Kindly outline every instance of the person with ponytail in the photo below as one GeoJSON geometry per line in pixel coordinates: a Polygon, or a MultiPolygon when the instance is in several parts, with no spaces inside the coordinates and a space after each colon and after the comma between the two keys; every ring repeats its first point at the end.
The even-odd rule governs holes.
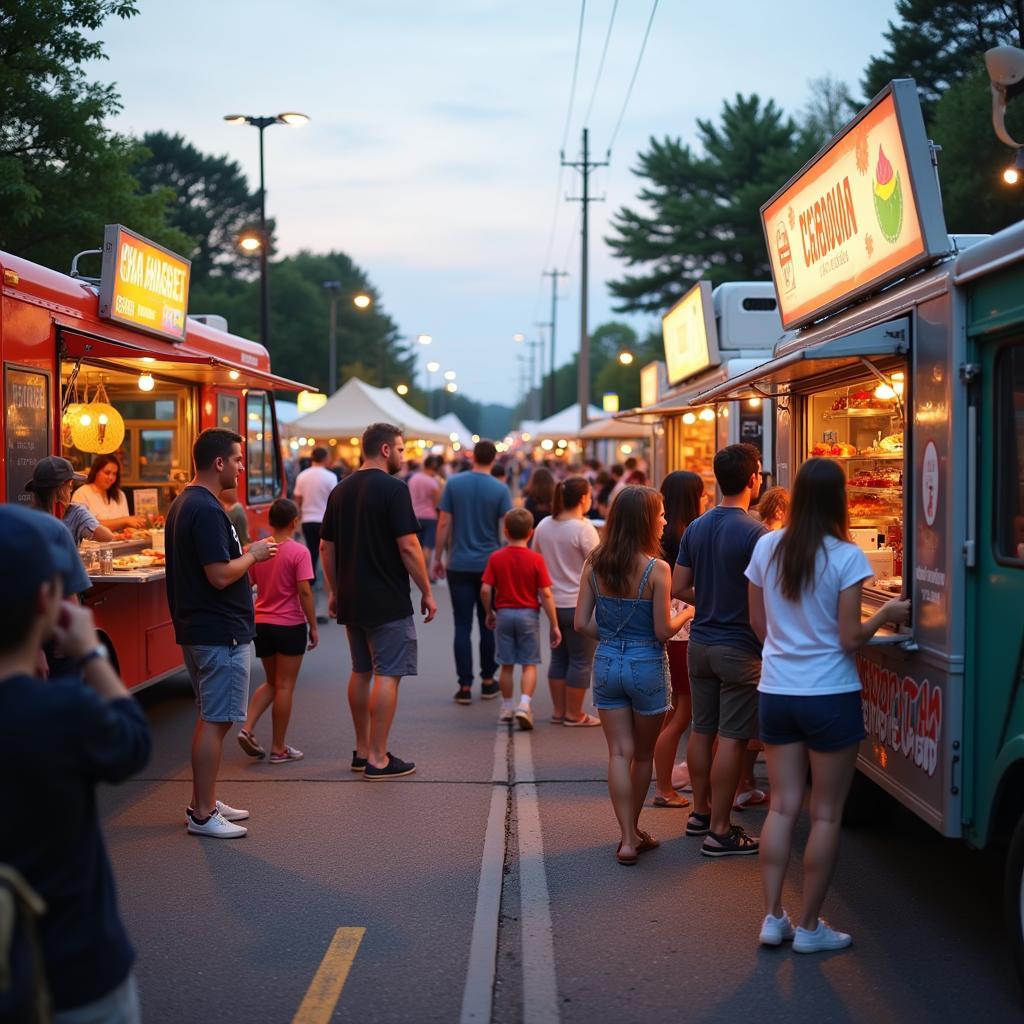
{"type": "MultiPolygon", "coordinates": [[[[675,790],[672,783],[673,763],[682,735],[690,725],[692,706],[687,660],[690,625],[694,612],[693,606],[674,599],[672,605],[673,614],[684,613],[683,627],[670,638],[666,646],[668,654],[674,709],[666,717],[654,751],[656,786],[654,807],[686,808],[690,802],[675,790]]],[[[660,488],[664,503],[666,524],[661,540],[661,556],[671,567],[675,563],[682,537],[690,523],[704,512],[707,502],[703,480],[697,473],[676,470],[665,477],[660,488]]]]}
{"type": "Polygon", "coordinates": [[[764,647],[759,692],[759,715],[771,789],[769,813],[760,836],[760,864],[765,913],[759,942],[775,946],[792,939],[795,952],[810,953],[844,948],[852,942],[850,935],[831,929],[819,915],[837,859],[843,806],[853,777],[858,749],[865,733],[855,654],[883,624],[902,624],[909,620],[910,601],[891,600],[864,622],[861,617],[861,589],[874,572],[861,549],[850,540],[845,473],[831,458],[811,458],[802,465],[794,481],[788,527],[758,539],[748,566],[750,623],[764,647]],[[803,905],[795,930],[781,903],[794,826],[804,801],[808,767],[811,774],[810,812],[811,828],[804,855],[803,905]]]}
{"type": "Polygon", "coordinates": [[[597,727],[600,723],[598,719],[582,710],[591,679],[595,641],[575,629],[573,623],[583,570],[587,559],[599,542],[599,535],[587,516],[591,506],[591,486],[583,476],[570,476],[555,487],[551,515],[542,519],[535,529],[533,546],[544,558],[551,576],[558,624],[563,642],[552,650],[548,674],[548,683],[553,704],[552,723],[569,727],[597,727]]]}
{"type": "Polygon", "coordinates": [[[650,488],[626,485],[612,504],[601,543],[592,551],[585,568],[574,620],[575,628],[599,639],[594,662],[594,696],[609,751],[609,791],[622,836],[615,857],[622,866],[636,865],[638,855],[659,846],[658,840],[637,826],[650,784],[654,749],[665,713],[673,708],[665,642],[681,628],[685,614],[671,612],[671,569],[661,558],[661,539],[666,524],[661,493],[650,488]]]}

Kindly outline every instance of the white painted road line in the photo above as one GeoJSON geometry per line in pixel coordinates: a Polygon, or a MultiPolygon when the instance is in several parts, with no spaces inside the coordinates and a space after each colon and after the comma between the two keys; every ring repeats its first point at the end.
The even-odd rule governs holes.
{"type": "Polygon", "coordinates": [[[500,907],[505,855],[507,818],[510,795],[508,772],[508,733],[506,728],[499,728],[496,733],[491,801],[486,830],[466,980],[459,1024],[489,1024],[492,1014],[496,967],[500,907]]]}
{"type": "Polygon", "coordinates": [[[539,803],[532,758],[531,733],[517,731],[513,741],[515,780],[515,810],[518,834],[523,978],[523,1020],[532,1024],[558,1024],[559,1010],[549,893],[544,862],[539,803]]]}

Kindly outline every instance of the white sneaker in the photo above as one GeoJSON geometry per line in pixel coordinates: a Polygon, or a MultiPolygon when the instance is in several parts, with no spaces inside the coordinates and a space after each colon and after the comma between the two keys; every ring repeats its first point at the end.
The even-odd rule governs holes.
{"type": "Polygon", "coordinates": [[[245,827],[232,823],[223,817],[219,811],[214,811],[204,823],[198,823],[190,813],[186,830],[191,834],[226,839],[246,836],[247,832],[245,827]]]}
{"type": "Polygon", "coordinates": [[[499,715],[498,723],[508,723],[513,720],[514,710],[511,706],[507,708],[502,708],[499,715]]]}
{"type": "MultiPolygon", "coordinates": [[[[228,821],[234,822],[250,818],[250,812],[246,809],[242,809],[234,808],[218,800],[215,803],[217,812],[228,821]]],[[[195,810],[190,804],[186,810],[186,825],[189,820],[189,814],[195,810]]]]}
{"type": "Polygon", "coordinates": [[[802,927],[797,927],[793,941],[793,951],[801,953],[811,953],[838,950],[848,947],[852,942],[852,937],[848,934],[831,929],[824,920],[819,918],[817,926],[814,930],[808,930],[802,927]]]}
{"type": "Polygon", "coordinates": [[[528,706],[521,705],[514,711],[514,716],[520,730],[528,731],[533,729],[533,720],[531,708],[528,706]]]}
{"type": "Polygon", "coordinates": [[[760,933],[759,940],[762,945],[771,946],[779,946],[785,941],[793,941],[795,932],[787,913],[783,910],[783,914],[780,918],[770,914],[765,916],[760,933]]]}

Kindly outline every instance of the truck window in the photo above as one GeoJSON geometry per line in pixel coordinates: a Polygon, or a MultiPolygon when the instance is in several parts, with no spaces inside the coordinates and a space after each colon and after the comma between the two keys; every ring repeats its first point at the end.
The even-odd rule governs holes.
{"type": "Polygon", "coordinates": [[[280,472],[274,436],[272,412],[269,398],[265,392],[250,391],[246,399],[246,468],[248,505],[271,503],[278,495],[280,472]]]}
{"type": "Polygon", "coordinates": [[[996,395],[995,409],[996,425],[996,479],[995,524],[996,554],[999,561],[1024,567],[1024,342],[1004,347],[997,357],[995,381],[996,395]]]}

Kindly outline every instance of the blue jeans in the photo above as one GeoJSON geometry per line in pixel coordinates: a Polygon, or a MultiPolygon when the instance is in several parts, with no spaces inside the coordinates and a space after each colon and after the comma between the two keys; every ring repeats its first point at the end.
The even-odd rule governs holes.
{"type": "Polygon", "coordinates": [[[454,652],[459,686],[469,687],[473,680],[472,632],[474,608],[476,612],[480,635],[479,648],[481,679],[492,679],[496,670],[494,633],[485,626],[486,617],[480,594],[483,572],[448,571],[447,575],[455,625],[454,652]]]}

